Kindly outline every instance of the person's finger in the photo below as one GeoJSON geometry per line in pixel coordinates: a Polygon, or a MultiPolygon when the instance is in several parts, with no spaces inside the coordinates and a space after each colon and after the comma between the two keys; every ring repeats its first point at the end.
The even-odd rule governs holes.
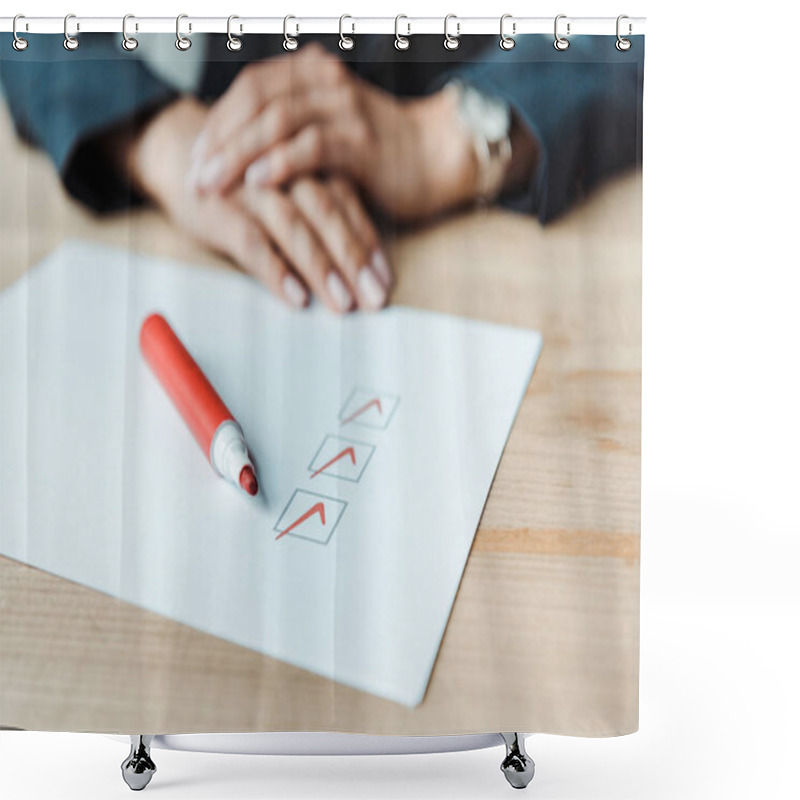
{"type": "Polygon", "coordinates": [[[361,308],[376,310],[384,306],[387,299],[386,287],[371,266],[372,242],[362,240],[351,226],[346,213],[328,186],[316,179],[306,178],[294,182],[289,191],[291,197],[323,244],[334,262],[354,293],[361,308]]]}
{"type": "Polygon", "coordinates": [[[308,294],[306,289],[272,245],[261,223],[243,208],[228,199],[211,197],[203,201],[203,208],[200,214],[199,238],[212,249],[229,258],[246,271],[261,281],[276,295],[295,308],[300,308],[308,304],[308,294]]]}
{"type": "Polygon", "coordinates": [[[193,160],[201,161],[220,147],[229,136],[255,118],[265,105],[265,94],[268,86],[288,83],[289,65],[282,59],[276,59],[272,61],[253,63],[242,69],[228,88],[210,107],[203,126],[192,147],[191,155],[193,160]]]}
{"type": "Polygon", "coordinates": [[[366,125],[356,119],[352,124],[338,118],[329,124],[312,123],[288,140],[275,145],[269,152],[251,164],[245,174],[245,182],[255,186],[279,186],[299,177],[323,171],[341,171],[358,182],[367,170],[370,149],[366,125]]]}
{"type": "Polygon", "coordinates": [[[316,123],[307,126],[292,138],[273,147],[271,151],[257,160],[248,167],[245,177],[247,183],[254,186],[277,186],[285,183],[290,179],[331,168],[330,159],[326,157],[326,150],[332,150],[332,144],[329,139],[330,128],[316,123]]]}
{"type": "Polygon", "coordinates": [[[364,242],[369,249],[370,257],[370,265],[387,289],[391,289],[395,284],[394,274],[384,250],[381,244],[380,237],[371,217],[367,211],[357,190],[351,181],[339,176],[333,176],[325,180],[327,184],[347,216],[350,226],[355,232],[360,241],[364,242]]]}
{"type": "Polygon", "coordinates": [[[313,292],[319,296],[332,311],[347,312],[353,307],[353,295],[336,268],[330,255],[293,200],[282,191],[245,188],[243,192],[248,207],[261,221],[271,238],[285,258],[313,292]]]}
{"type": "Polygon", "coordinates": [[[242,70],[225,93],[212,105],[193,151],[193,156],[201,159],[223,146],[226,140],[251,120],[270,102],[283,95],[293,96],[307,89],[332,88],[346,80],[348,72],[345,64],[315,42],[301,48],[298,52],[261,62],[253,63],[242,70]]]}
{"type": "MultiPolygon", "coordinates": [[[[299,92],[292,96],[279,97],[267,104],[259,114],[230,135],[226,142],[193,171],[193,187],[201,191],[224,191],[241,178],[249,166],[276,144],[288,140],[310,124],[343,113],[352,113],[339,100],[336,92],[324,91],[299,92]]],[[[255,183],[268,183],[268,176],[263,174],[263,166],[247,175],[255,183]]]]}

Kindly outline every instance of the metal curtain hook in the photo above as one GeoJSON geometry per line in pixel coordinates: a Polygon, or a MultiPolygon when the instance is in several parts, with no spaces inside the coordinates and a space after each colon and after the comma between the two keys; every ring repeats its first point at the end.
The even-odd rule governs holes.
{"type": "MultiPolygon", "coordinates": [[[[339,24],[339,48],[344,51],[349,51],[353,49],[355,45],[354,39],[350,36],[345,36],[343,32],[343,24],[346,19],[352,20],[353,18],[349,14],[345,14],[340,17],[339,24]]],[[[355,33],[355,22],[351,22],[351,33],[355,33]]]]}
{"type": "MultiPolygon", "coordinates": [[[[293,37],[288,34],[288,24],[291,19],[296,21],[296,17],[288,14],[284,19],[283,27],[284,39],[283,46],[285,50],[290,51],[296,50],[298,46],[298,42],[297,38],[293,37]]],[[[299,34],[299,24],[296,23],[295,35],[299,34]]]]}
{"type": "MultiPolygon", "coordinates": [[[[176,19],[176,38],[175,47],[181,51],[187,51],[191,46],[191,39],[182,35],[180,30],[181,20],[188,18],[188,14],[179,14],[176,19]]],[[[189,27],[189,33],[192,30],[190,22],[189,27]]]]}
{"type": "Polygon", "coordinates": [[[410,41],[411,29],[410,22],[407,22],[407,32],[405,36],[402,36],[399,32],[399,24],[401,19],[408,19],[406,15],[401,14],[395,17],[395,40],[394,45],[397,50],[402,51],[408,50],[410,46],[410,41]]]}
{"type": "Polygon", "coordinates": [[[500,20],[500,40],[499,44],[502,49],[507,51],[513,49],[515,46],[515,41],[513,35],[516,35],[516,22],[512,22],[512,36],[507,35],[504,30],[505,22],[508,19],[512,19],[514,15],[508,14],[503,14],[500,20]]]}
{"type": "MultiPolygon", "coordinates": [[[[617,40],[615,45],[618,51],[624,52],[630,49],[632,45],[631,40],[621,36],[621,21],[630,18],[626,15],[621,15],[617,18],[616,27],[616,32],[617,40]]],[[[632,26],[629,22],[628,27],[628,35],[632,34],[632,26]]]]}
{"type": "Polygon", "coordinates": [[[444,42],[443,42],[445,49],[452,51],[457,49],[460,45],[459,37],[460,35],[460,22],[459,22],[456,14],[449,14],[445,17],[444,26],[444,42]],[[456,19],[456,35],[452,36],[448,31],[449,21],[452,19],[456,19]]]}
{"type": "MultiPolygon", "coordinates": [[[[77,49],[79,45],[78,39],[70,35],[68,30],[69,20],[77,18],[75,14],[67,14],[64,19],[64,38],[63,47],[69,51],[73,51],[77,49]]],[[[76,23],[76,31],[80,31],[79,23],[76,23]]]]}
{"type": "MultiPolygon", "coordinates": [[[[122,25],[122,48],[129,52],[135,50],[138,46],[138,39],[128,36],[127,31],[127,23],[129,19],[135,19],[134,15],[130,14],[126,14],[123,18],[122,25]]],[[[138,22],[135,26],[135,30],[138,30],[138,22]]]]}
{"type": "MultiPolygon", "coordinates": [[[[19,52],[23,51],[28,47],[28,43],[27,39],[23,38],[18,35],[18,21],[21,19],[26,19],[24,15],[19,14],[13,17],[12,29],[13,37],[12,45],[15,50],[19,52]]],[[[26,32],[28,26],[26,22],[26,32]]]]}
{"type": "MultiPolygon", "coordinates": [[[[559,20],[568,18],[565,14],[560,14],[555,17],[554,26],[554,38],[555,36],[554,45],[555,49],[562,51],[566,50],[571,45],[567,38],[560,36],[558,28],[559,28],[559,20]]],[[[567,21],[567,36],[570,35],[571,29],[571,24],[567,21]]]]}
{"type": "MultiPolygon", "coordinates": [[[[233,36],[231,28],[232,22],[234,20],[239,19],[239,17],[235,15],[228,16],[227,27],[227,35],[228,39],[226,43],[227,49],[232,52],[238,52],[242,47],[243,43],[241,39],[233,36]]],[[[241,33],[244,27],[240,24],[239,28],[241,33]]]]}

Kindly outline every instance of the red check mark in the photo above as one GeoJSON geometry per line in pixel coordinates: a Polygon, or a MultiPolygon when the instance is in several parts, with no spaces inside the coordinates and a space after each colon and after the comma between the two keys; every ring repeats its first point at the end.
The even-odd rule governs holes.
{"type": "Polygon", "coordinates": [[[382,415],[382,407],[379,398],[374,398],[341,422],[342,426],[350,422],[368,410],[370,407],[375,406],[380,414],[382,415]]]}
{"type": "Polygon", "coordinates": [[[318,513],[320,517],[322,525],[326,524],[324,503],[318,502],[288,527],[279,533],[276,537],[276,541],[300,525],[316,513],[318,513]]]}
{"type": "Polygon", "coordinates": [[[353,447],[348,447],[314,472],[310,477],[312,478],[321,473],[337,461],[344,457],[349,455],[352,463],[355,467],[356,462],[355,453],[353,447]]]}

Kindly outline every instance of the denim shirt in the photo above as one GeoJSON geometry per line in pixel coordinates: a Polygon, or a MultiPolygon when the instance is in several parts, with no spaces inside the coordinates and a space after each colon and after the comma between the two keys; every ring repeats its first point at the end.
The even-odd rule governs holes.
{"type": "MultiPolygon", "coordinates": [[[[351,68],[365,79],[398,96],[415,97],[435,91],[454,76],[508,102],[517,118],[533,132],[539,144],[539,162],[523,189],[497,199],[504,206],[537,215],[543,223],[557,216],[606,176],[641,163],[644,37],[633,37],[633,47],[625,53],[615,49],[615,36],[576,36],[566,51],[556,51],[551,36],[521,35],[512,51],[500,50],[497,36],[464,36],[458,51],[446,51],[439,36],[415,36],[408,51],[396,51],[393,37],[361,35],[352,51],[340,52],[335,36],[301,36],[301,45],[314,39],[348,62],[351,68]]],[[[49,153],[69,194],[98,212],[117,210],[143,201],[124,178],[105,161],[96,144],[103,134],[130,124],[188,91],[210,103],[224,92],[242,67],[255,60],[286,55],[280,36],[245,36],[241,51],[229,53],[224,34],[195,35],[193,47],[183,53],[175,49],[172,34],[140,35],[137,51],[127,52],[120,45],[120,34],[85,34],[77,51],[67,52],[57,35],[28,35],[30,45],[23,53],[12,49],[10,33],[0,37],[0,79],[18,135],[49,153]]]]}

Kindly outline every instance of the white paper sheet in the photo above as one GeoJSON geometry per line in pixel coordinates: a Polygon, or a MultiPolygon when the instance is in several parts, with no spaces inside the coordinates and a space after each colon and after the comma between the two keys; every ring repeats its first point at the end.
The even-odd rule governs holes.
{"type": "Polygon", "coordinates": [[[245,275],[170,262],[80,242],[69,242],[1,294],[0,311],[0,553],[351,686],[412,706],[422,701],[488,491],[541,346],[540,334],[404,308],[337,317],[320,308],[292,313],[245,275]],[[165,315],[241,424],[256,462],[262,493],[253,500],[215,474],[138,350],[138,329],[146,314],[158,310],[165,315]]]}

